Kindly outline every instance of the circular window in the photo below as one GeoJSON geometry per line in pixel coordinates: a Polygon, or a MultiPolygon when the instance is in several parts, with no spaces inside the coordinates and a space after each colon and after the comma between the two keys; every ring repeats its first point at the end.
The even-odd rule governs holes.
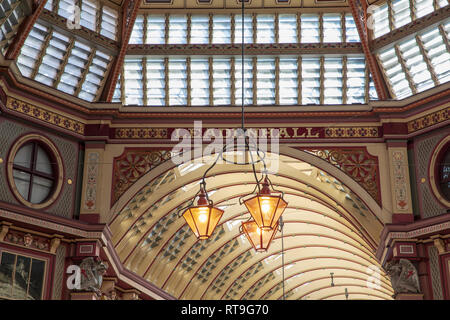
{"type": "Polygon", "coordinates": [[[55,146],[47,139],[41,136],[35,135],[29,135],[20,139],[13,147],[9,155],[8,168],[8,175],[11,187],[17,199],[24,204],[33,208],[38,209],[48,206],[56,199],[62,185],[62,163],[55,146]]]}
{"type": "Polygon", "coordinates": [[[33,141],[22,146],[17,152],[13,162],[13,174],[14,182],[19,193],[24,199],[34,204],[39,204],[45,201],[49,196],[55,184],[55,172],[54,167],[47,151],[37,141],[33,141]]]}
{"type": "Polygon", "coordinates": [[[441,203],[447,207],[450,207],[450,135],[441,141],[438,145],[434,151],[432,156],[429,170],[431,186],[434,194],[441,203]]]}
{"type": "Polygon", "coordinates": [[[445,149],[441,154],[441,155],[438,160],[438,179],[439,189],[442,194],[447,201],[450,201],[450,152],[449,148],[450,144],[447,144],[445,149]]]}

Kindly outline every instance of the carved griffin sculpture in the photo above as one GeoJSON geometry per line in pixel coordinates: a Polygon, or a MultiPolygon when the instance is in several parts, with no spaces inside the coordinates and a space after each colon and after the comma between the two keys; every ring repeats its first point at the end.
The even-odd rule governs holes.
{"type": "Polygon", "coordinates": [[[420,291],[419,280],[417,271],[413,264],[409,260],[405,259],[401,259],[397,261],[391,261],[387,264],[385,269],[387,273],[390,277],[392,286],[394,290],[394,299],[397,294],[404,293],[419,293],[420,291]]]}
{"type": "Polygon", "coordinates": [[[95,292],[100,295],[102,294],[100,290],[103,280],[103,276],[106,272],[108,268],[108,263],[100,261],[95,261],[93,257],[89,257],[84,259],[80,264],[81,274],[81,278],[80,291],[91,291],[95,292]]]}

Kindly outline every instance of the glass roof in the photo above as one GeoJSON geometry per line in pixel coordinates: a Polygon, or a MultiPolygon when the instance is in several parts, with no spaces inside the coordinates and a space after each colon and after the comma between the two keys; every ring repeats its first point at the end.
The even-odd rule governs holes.
{"type": "MultiPolygon", "coordinates": [[[[355,22],[346,4],[331,10],[290,11],[288,3],[280,10],[266,11],[250,10],[245,14],[243,24],[241,13],[232,9],[196,10],[197,3],[189,1],[184,4],[185,10],[161,10],[158,5],[143,4],[132,26],[128,49],[123,61],[116,61],[121,43],[121,9],[115,2],[95,0],[49,0],[27,37],[16,60],[17,65],[22,75],[40,83],[89,102],[99,102],[104,95],[106,80],[112,67],[117,64],[123,66],[117,79],[112,75],[114,93],[111,102],[137,106],[233,106],[241,104],[242,86],[242,63],[237,51],[242,40],[253,49],[244,60],[245,105],[282,105],[286,106],[367,104],[371,100],[377,99],[377,93],[361,45],[355,22]],[[283,54],[283,48],[304,48],[300,54],[283,54]],[[208,45],[223,50],[218,54],[208,54],[208,45]],[[51,17],[56,17],[67,24],[53,25],[51,17]],[[334,50],[335,46],[344,50],[339,53],[334,50]],[[321,52],[313,52],[317,45],[321,52]]],[[[448,82],[450,69],[449,34],[450,20],[446,19],[437,24],[431,25],[374,51],[392,99],[402,99],[448,82]]],[[[377,40],[395,29],[407,27],[408,23],[424,18],[449,5],[447,0],[397,0],[381,3],[373,13],[374,27],[369,36],[377,40]]],[[[25,17],[31,13],[24,0],[5,0],[0,5],[0,52],[5,55],[25,17]]]]}

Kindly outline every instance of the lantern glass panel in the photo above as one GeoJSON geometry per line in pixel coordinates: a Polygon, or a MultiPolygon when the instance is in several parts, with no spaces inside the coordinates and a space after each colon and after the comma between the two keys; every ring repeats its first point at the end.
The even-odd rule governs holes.
{"type": "Polygon", "coordinates": [[[187,223],[198,239],[203,240],[207,239],[211,236],[219,221],[224,211],[216,208],[212,206],[198,206],[189,208],[184,212],[183,216],[187,223]]]}
{"type": "Polygon", "coordinates": [[[263,252],[267,251],[274,236],[278,228],[278,222],[272,230],[266,230],[259,228],[255,221],[248,221],[242,223],[242,229],[246,235],[248,239],[254,248],[258,252],[263,252]]]}

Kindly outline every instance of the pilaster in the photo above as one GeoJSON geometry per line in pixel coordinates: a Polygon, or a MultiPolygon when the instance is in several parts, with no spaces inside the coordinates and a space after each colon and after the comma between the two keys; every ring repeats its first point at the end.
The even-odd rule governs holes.
{"type": "Polygon", "coordinates": [[[393,201],[392,206],[392,223],[397,224],[406,224],[414,221],[410,182],[407,147],[407,142],[402,140],[398,141],[387,141],[389,167],[390,165],[390,170],[391,192],[393,201]]]}

